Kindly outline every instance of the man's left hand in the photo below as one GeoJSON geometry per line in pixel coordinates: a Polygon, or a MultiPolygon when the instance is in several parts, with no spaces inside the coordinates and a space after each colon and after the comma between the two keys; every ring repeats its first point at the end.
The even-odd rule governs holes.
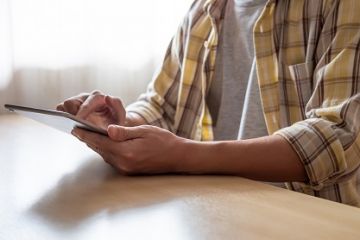
{"type": "Polygon", "coordinates": [[[164,129],[148,125],[144,125],[135,127],[125,127],[111,124],[108,128],[108,133],[109,137],[105,136],[78,128],[73,129],[72,134],[87,145],[96,152],[108,163],[124,174],[130,175],[135,174],[150,174],[176,172],[177,166],[182,155],[181,148],[184,144],[185,140],[164,129]]]}

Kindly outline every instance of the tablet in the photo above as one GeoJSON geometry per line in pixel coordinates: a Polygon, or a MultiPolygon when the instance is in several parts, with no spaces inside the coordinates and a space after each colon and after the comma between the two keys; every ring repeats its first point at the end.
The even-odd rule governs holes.
{"type": "Polygon", "coordinates": [[[71,133],[72,130],[76,127],[82,128],[90,131],[104,135],[108,135],[106,130],[98,127],[91,123],[87,121],[77,118],[73,115],[66,112],[51,110],[35,108],[23,106],[9,104],[5,104],[4,107],[11,111],[32,119],[52,127],[67,133],[71,133]]]}

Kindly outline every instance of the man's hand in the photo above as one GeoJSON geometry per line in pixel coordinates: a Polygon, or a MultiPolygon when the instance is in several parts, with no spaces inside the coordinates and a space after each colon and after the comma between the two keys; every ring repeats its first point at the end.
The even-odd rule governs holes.
{"type": "Polygon", "coordinates": [[[108,137],[77,128],[72,132],[77,138],[85,143],[96,152],[108,163],[124,174],[150,174],[176,172],[177,166],[183,154],[181,145],[184,145],[185,139],[180,138],[168,131],[157,127],[146,125],[134,127],[124,127],[111,124],[108,128],[108,137]]]}
{"type": "Polygon", "coordinates": [[[57,106],[57,110],[67,112],[76,116],[81,119],[86,120],[102,128],[107,129],[108,126],[112,124],[123,125],[125,124],[126,114],[125,110],[120,99],[115,97],[107,96],[98,91],[94,91],[90,94],[84,93],[79,95],[68,99],[63,102],[57,106]]]}
{"type": "Polygon", "coordinates": [[[168,131],[157,127],[146,125],[134,127],[125,127],[112,125],[108,127],[108,133],[109,137],[76,128],[73,132],[73,134],[95,151],[101,155],[105,161],[113,166],[122,173],[127,174],[185,173],[196,174],[224,174],[237,175],[255,180],[281,182],[289,181],[294,182],[308,182],[305,170],[297,155],[292,149],[288,142],[281,137],[276,135],[248,140],[234,141],[206,142],[199,142],[180,138],[168,131]]]}

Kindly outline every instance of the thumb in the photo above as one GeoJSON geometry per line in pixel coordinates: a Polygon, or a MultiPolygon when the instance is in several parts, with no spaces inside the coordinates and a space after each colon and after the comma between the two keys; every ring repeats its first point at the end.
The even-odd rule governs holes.
{"type": "Polygon", "coordinates": [[[110,138],[111,139],[115,141],[124,141],[133,139],[138,138],[142,136],[144,132],[144,129],[137,127],[127,127],[116,125],[109,125],[107,130],[110,138]]]}

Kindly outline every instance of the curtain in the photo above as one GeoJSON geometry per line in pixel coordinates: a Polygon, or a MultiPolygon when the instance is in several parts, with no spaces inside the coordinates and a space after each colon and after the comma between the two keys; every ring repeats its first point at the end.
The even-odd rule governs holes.
{"type": "Polygon", "coordinates": [[[126,105],[136,99],[140,93],[145,91],[147,84],[151,79],[153,73],[160,63],[165,52],[168,43],[193,0],[140,0],[134,1],[126,0],[0,0],[0,113],[4,113],[3,104],[9,103],[48,108],[52,108],[63,99],[82,92],[88,92],[95,89],[121,97],[126,105]]]}

